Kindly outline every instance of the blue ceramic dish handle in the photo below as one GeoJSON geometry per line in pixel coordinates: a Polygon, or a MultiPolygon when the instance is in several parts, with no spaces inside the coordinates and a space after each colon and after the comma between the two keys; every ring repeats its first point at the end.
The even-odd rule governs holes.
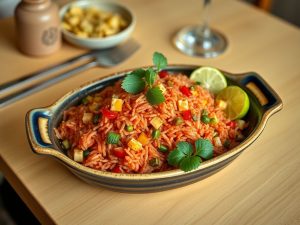
{"type": "Polygon", "coordinates": [[[27,113],[26,117],[27,129],[27,135],[31,141],[32,149],[33,149],[39,153],[43,153],[38,151],[37,149],[49,148],[53,147],[53,146],[50,129],[49,128],[51,114],[49,110],[47,109],[34,109],[27,113]]]}
{"type": "Polygon", "coordinates": [[[278,111],[282,108],[282,101],[280,97],[278,95],[268,84],[261,76],[254,72],[248,72],[250,73],[240,74],[236,76],[229,76],[229,77],[238,82],[241,86],[245,87],[244,90],[251,92],[255,97],[259,103],[261,105],[264,112],[269,112],[272,114],[278,111]]]}

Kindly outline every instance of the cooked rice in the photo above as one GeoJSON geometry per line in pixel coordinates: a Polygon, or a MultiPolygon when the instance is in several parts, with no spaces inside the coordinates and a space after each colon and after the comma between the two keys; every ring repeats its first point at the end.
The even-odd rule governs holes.
{"type": "Polygon", "coordinates": [[[84,151],[88,149],[92,152],[85,158],[82,164],[88,167],[105,171],[113,171],[114,168],[119,167],[119,172],[128,173],[148,173],[175,169],[167,163],[167,157],[168,153],[163,153],[158,150],[159,145],[164,145],[168,147],[169,151],[173,150],[179,141],[186,141],[193,144],[197,139],[202,138],[208,139],[214,144],[214,157],[229,150],[224,147],[216,147],[213,139],[217,134],[224,145],[225,140],[230,140],[232,146],[236,143],[234,138],[242,132],[237,128],[233,128],[228,125],[230,121],[226,116],[222,110],[215,106],[214,96],[205,89],[198,85],[194,86],[198,96],[193,95],[189,97],[185,96],[179,89],[180,85],[189,87],[196,84],[186,76],[181,74],[169,75],[162,79],[158,78],[157,82],[163,84],[166,89],[164,94],[166,101],[156,106],[149,105],[145,97],[145,93],[140,93],[136,95],[127,94],[121,87],[121,81],[119,81],[113,86],[107,87],[98,93],[91,95],[88,104],[82,104],[71,107],[64,112],[62,121],[55,131],[58,138],[62,140],[67,140],[72,144],[68,154],[72,157],[72,151],[76,148],[84,151]],[[182,116],[177,105],[177,100],[188,100],[189,108],[193,114],[200,118],[203,109],[207,110],[209,118],[215,116],[220,120],[217,124],[205,124],[199,120],[195,121],[191,120],[186,120],[180,125],[174,125],[174,119],[182,116]],[[105,108],[110,109],[111,99],[114,94],[124,101],[122,112],[119,111],[117,119],[109,119],[101,115],[101,109],[105,108]],[[127,142],[132,138],[138,139],[138,136],[143,132],[151,139],[141,150],[137,151],[131,149],[127,146],[127,142]],[[161,134],[159,138],[155,140],[150,137],[154,129],[150,122],[153,117],[158,117],[163,120],[163,124],[160,128],[161,134]],[[114,145],[106,143],[106,138],[109,131],[113,131],[120,134],[122,145],[114,145]],[[84,113],[100,114],[100,120],[95,124],[92,121],[85,124],[82,120],[84,113]],[[118,158],[113,153],[114,150],[124,150],[126,154],[125,158],[118,158]],[[159,166],[152,167],[148,162],[153,158],[159,158],[159,166]],[[134,129],[130,132],[126,131],[125,125],[132,125],[134,129]]]}

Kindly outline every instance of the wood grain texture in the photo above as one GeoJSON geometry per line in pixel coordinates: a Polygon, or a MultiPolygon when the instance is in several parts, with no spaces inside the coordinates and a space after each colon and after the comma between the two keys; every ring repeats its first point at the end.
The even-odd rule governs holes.
{"type": "MultiPolygon", "coordinates": [[[[269,15],[239,1],[215,0],[211,9],[211,25],[222,32],[228,37],[229,47],[223,56],[213,59],[204,59],[185,56],[176,50],[171,43],[172,38],[177,30],[186,25],[193,24],[200,20],[201,2],[197,0],[154,0],[150,1],[132,0],[123,0],[137,15],[137,27],[132,36],[143,45],[140,50],[124,63],[112,68],[94,68],[33,95],[13,105],[0,109],[1,120],[0,125],[0,167],[9,181],[43,224],[143,224],[147,225],[158,224],[170,225],[177,224],[262,224],[295,225],[300,223],[300,149],[299,145],[300,97],[300,30],[269,15]],[[27,111],[32,108],[48,105],[71,89],[109,73],[150,64],[153,51],[162,51],[168,58],[170,63],[209,65],[234,73],[254,71],[262,75],[281,97],[284,105],[283,110],[270,118],[264,131],[256,141],[232,163],[220,172],[204,180],[182,188],[157,193],[141,194],[125,194],[91,186],[81,181],[55,160],[33,154],[27,142],[24,124],[24,118],[27,111]]],[[[0,21],[0,53],[1,83],[37,70],[84,52],[67,44],[58,52],[51,56],[40,58],[32,58],[21,54],[15,47],[15,38],[12,19],[0,21]]]]}

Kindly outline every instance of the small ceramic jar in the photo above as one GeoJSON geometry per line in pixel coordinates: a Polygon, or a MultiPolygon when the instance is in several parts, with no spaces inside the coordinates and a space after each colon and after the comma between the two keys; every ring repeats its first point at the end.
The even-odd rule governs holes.
{"type": "Polygon", "coordinates": [[[61,45],[60,19],[59,16],[58,7],[53,3],[49,0],[22,0],[16,8],[15,13],[15,18],[17,35],[18,45],[21,51],[26,54],[36,56],[40,56],[47,55],[53,53],[59,49],[61,45]]]}

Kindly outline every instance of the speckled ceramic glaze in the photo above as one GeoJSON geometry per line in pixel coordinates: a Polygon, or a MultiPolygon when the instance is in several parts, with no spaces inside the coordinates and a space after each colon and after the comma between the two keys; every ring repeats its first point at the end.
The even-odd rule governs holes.
{"type": "MultiPolygon", "coordinates": [[[[198,181],[215,173],[224,167],[235,158],[254,141],[260,135],[264,128],[269,117],[278,111],[282,108],[282,102],[280,98],[270,86],[257,74],[252,72],[241,74],[231,74],[223,71],[229,84],[239,85],[248,93],[250,100],[250,108],[245,120],[249,121],[249,126],[244,133],[246,139],[236,147],[222,155],[202,163],[200,167],[195,170],[188,172],[184,172],[178,169],[162,172],[147,174],[123,174],[99,171],[94,169],[88,168],[70,159],[62,149],[54,133],[54,127],[58,126],[62,118],[63,111],[71,106],[79,103],[82,98],[92,93],[96,92],[113,83],[117,80],[125,76],[129,71],[124,71],[119,73],[113,74],[80,87],[66,94],[51,106],[32,110],[27,113],[26,118],[26,124],[28,139],[31,146],[34,152],[42,155],[53,156],[61,162],[77,176],[86,182],[109,188],[114,190],[130,192],[145,192],[165,190],[182,186],[198,181]]],[[[173,65],[166,68],[170,73],[179,72],[189,75],[195,69],[200,66],[173,65]]]]}

